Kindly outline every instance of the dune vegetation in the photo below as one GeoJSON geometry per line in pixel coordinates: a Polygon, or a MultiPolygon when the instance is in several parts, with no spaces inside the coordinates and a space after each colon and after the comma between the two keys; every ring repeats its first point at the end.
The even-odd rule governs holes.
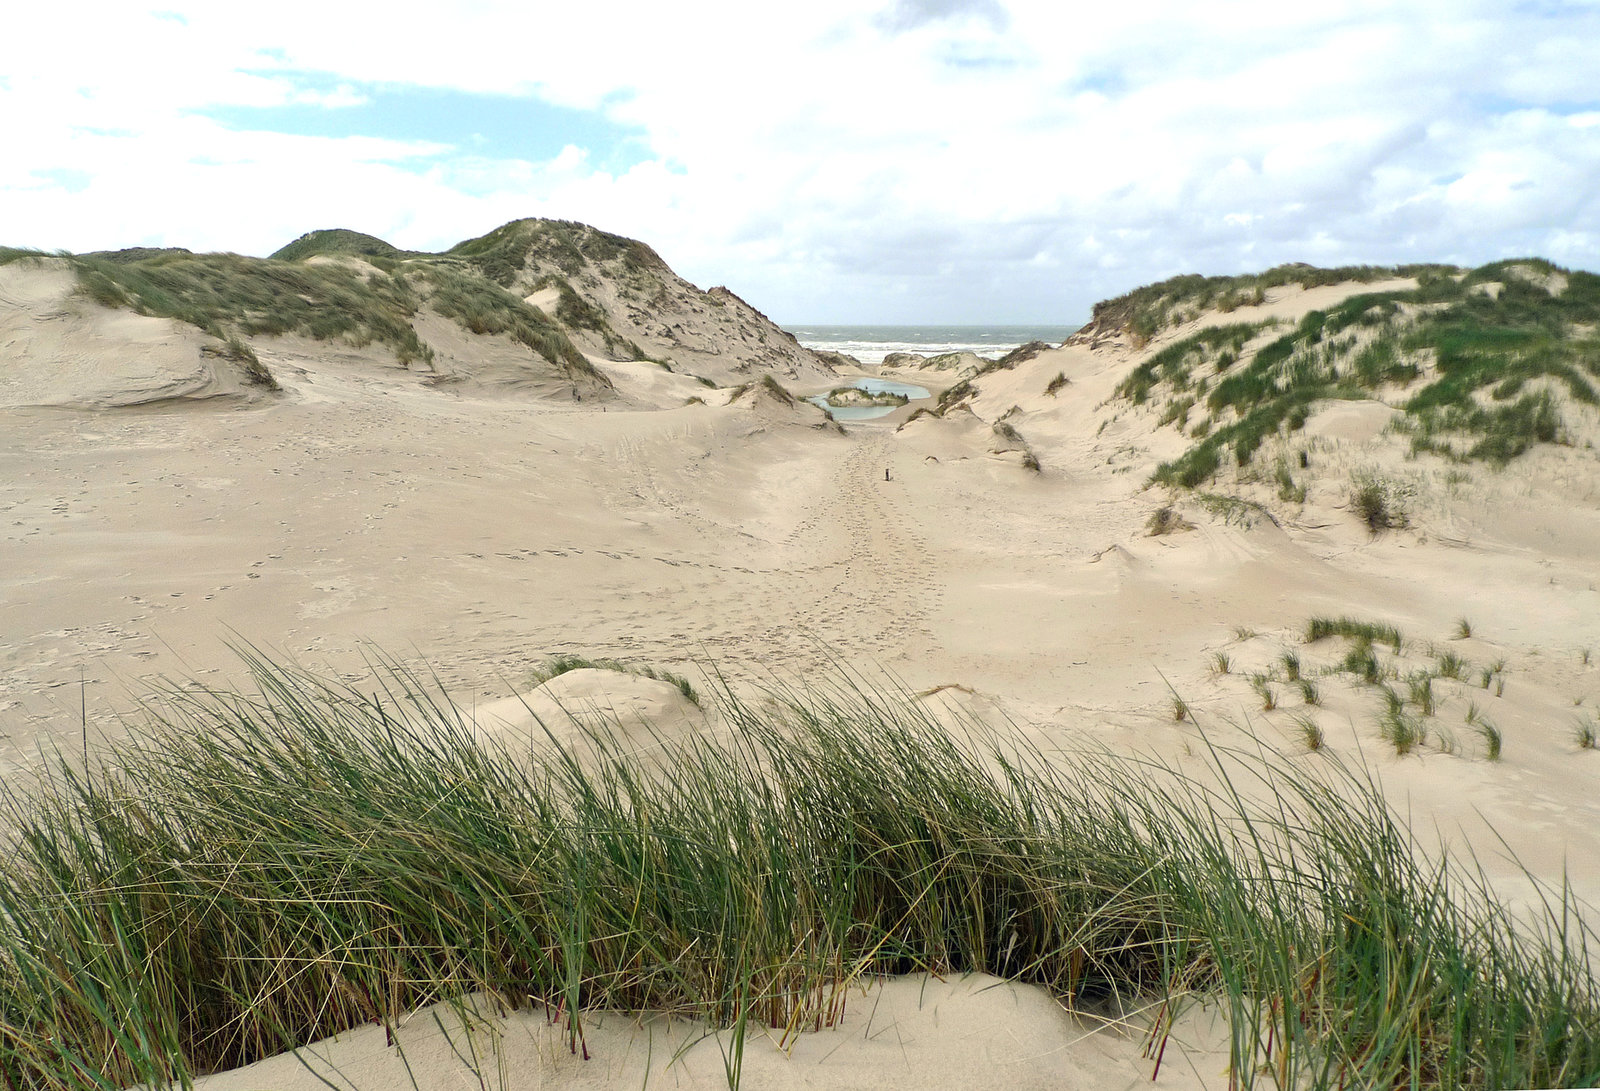
{"type": "Polygon", "coordinates": [[[367,689],[253,660],[258,695],[174,688],[136,733],[87,770],[65,755],[33,788],[7,790],[12,840],[0,869],[0,1079],[13,1088],[104,1088],[181,1083],[367,1022],[393,1026],[404,1010],[480,994],[511,1008],[542,1005],[563,1021],[571,1050],[583,1053],[586,1011],[671,1011],[724,1029],[733,1085],[746,1028],[758,1022],[786,1036],[830,1025],[851,987],[875,975],[983,971],[1048,988],[1071,1008],[1099,1015],[1146,1007],[1154,1058],[1180,1009],[1203,998],[1221,1004],[1231,1023],[1231,1083],[1243,1087],[1435,1087],[1580,1086],[1600,1080],[1600,999],[1576,905],[1565,891],[1547,891],[1540,920],[1513,919],[1469,861],[1433,862],[1365,777],[1323,754],[1310,764],[1268,752],[1205,747],[1205,769],[1188,772],[1106,753],[1048,754],[1001,730],[950,731],[912,700],[849,680],[818,691],[772,691],[750,702],[719,686],[724,730],[636,757],[612,734],[566,750],[547,739],[486,745],[429,681],[391,666],[367,689]]]}
{"type": "Polygon", "coordinates": [[[1265,441],[1299,431],[1319,402],[1376,399],[1401,411],[1395,427],[1409,437],[1412,453],[1429,453],[1453,461],[1503,465],[1537,445],[1564,441],[1563,402],[1600,407],[1600,277],[1530,259],[1499,262],[1469,271],[1434,266],[1394,269],[1322,270],[1292,266],[1245,278],[1177,278],[1112,301],[1096,314],[1137,336],[1230,299],[1258,302],[1266,287],[1292,282],[1307,285],[1414,275],[1416,288],[1355,294],[1327,311],[1311,310],[1291,329],[1250,321],[1209,326],[1172,342],[1142,361],[1120,384],[1116,393],[1134,405],[1160,404],[1159,425],[1177,428],[1191,441],[1187,451],[1157,467],[1152,482],[1195,489],[1227,465],[1247,466],[1265,441]]]}
{"type": "MultiPolygon", "coordinates": [[[[1278,708],[1278,693],[1298,691],[1303,708],[1292,718],[1308,749],[1321,749],[1325,738],[1315,710],[1323,703],[1317,678],[1343,680],[1377,697],[1376,734],[1401,757],[1428,745],[1446,755],[1466,752],[1454,729],[1439,717],[1447,701],[1466,705],[1460,722],[1466,731],[1479,736],[1481,756],[1490,761],[1501,760],[1504,740],[1499,728],[1467,694],[1476,689],[1503,695],[1506,663],[1502,660],[1480,669],[1457,652],[1428,642],[1408,642],[1394,624],[1348,617],[1317,616],[1307,620],[1302,638],[1308,646],[1342,639],[1330,659],[1316,665],[1294,649],[1285,649],[1267,668],[1247,675],[1264,712],[1278,708]],[[1392,653],[1381,659],[1381,647],[1392,653]]],[[[1459,632],[1471,626],[1462,619],[1454,639],[1466,639],[1459,632]]]]}
{"type": "Polygon", "coordinates": [[[427,361],[432,355],[411,324],[422,301],[415,286],[405,276],[367,276],[339,264],[310,265],[225,254],[196,254],[176,250],[125,262],[106,257],[69,257],[83,292],[102,304],[185,321],[219,338],[270,336],[298,333],[323,341],[340,341],[357,347],[376,342],[392,348],[398,362],[427,361]]]}
{"type": "Polygon", "coordinates": [[[1125,330],[1139,346],[1147,343],[1164,329],[1192,320],[1208,310],[1230,313],[1240,308],[1262,304],[1269,289],[1293,285],[1303,288],[1352,283],[1368,283],[1395,278],[1457,271],[1453,267],[1426,264],[1392,267],[1364,265],[1323,268],[1303,263],[1288,263],[1259,273],[1228,276],[1180,275],[1094,304],[1089,330],[1125,330]]]}
{"type": "Polygon", "coordinates": [[[906,405],[910,400],[907,395],[888,391],[871,392],[855,386],[844,386],[835,388],[827,393],[824,400],[832,407],[848,407],[869,406],[898,407],[906,405]]]}
{"type": "MultiPolygon", "coordinates": [[[[377,343],[388,348],[400,364],[429,364],[435,351],[417,332],[416,319],[426,307],[473,334],[506,335],[572,377],[608,383],[571,340],[562,325],[610,333],[603,319],[564,285],[555,319],[505,288],[507,264],[520,250],[506,241],[522,220],[476,240],[468,240],[442,255],[402,251],[374,237],[343,229],[311,232],[265,259],[222,253],[198,254],[179,248],[50,255],[34,251],[0,248],[0,265],[16,260],[58,258],[73,268],[83,294],[106,306],[175,319],[195,326],[255,360],[247,339],[295,334],[358,348],[377,343]]],[[[575,253],[576,243],[559,228],[582,226],[550,224],[540,236],[558,240],[575,253]]],[[[637,358],[643,354],[629,343],[623,355],[637,358]]]]}

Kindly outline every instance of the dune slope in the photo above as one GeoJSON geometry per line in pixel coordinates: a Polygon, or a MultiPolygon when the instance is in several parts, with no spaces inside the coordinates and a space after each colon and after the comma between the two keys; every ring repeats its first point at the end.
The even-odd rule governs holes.
{"type": "MultiPolygon", "coordinates": [[[[1181,279],[1112,302],[1073,340],[963,377],[930,369],[925,382],[947,396],[841,430],[763,385],[716,391],[683,374],[750,378],[769,367],[831,385],[806,359],[723,326],[710,299],[676,292],[645,251],[521,222],[441,256],[437,281],[372,242],[343,235],[277,261],[372,301],[365,330],[320,340],[309,322],[273,333],[199,327],[75,297],[69,268],[29,261],[0,266],[0,421],[0,772],[12,781],[41,764],[41,750],[124,734],[160,675],[244,684],[229,643],[244,641],[350,679],[368,678],[372,647],[425,662],[465,710],[526,693],[550,656],[573,653],[658,665],[700,681],[711,665],[732,685],[835,678],[841,661],[1014,729],[1047,750],[1097,744],[1185,764],[1211,740],[1270,749],[1298,769],[1333,756],[1369,766],[1413,828],[1474,851],[1515,913],[1533,912],[1538,878],[1600,901],[1600,801],[1593,792],[1600,694],[1600,479],[1593,277],[1529,260],[1476,269],[1279,270],[1254,278],[1181,279]],[[457,275],[500,290],[501,331],[473,334],[457,275]],[[629,268],[640,286],[658,277],[680,310],[653,311],[647,295],[607,294],[585,278],[629,268]],[[242,335],[283,390],[266,398],[218,350],[242,335]],[[560,334],[594,373],[541,356],[511,319],[560,334]],[[561,282],[606,323],[586,326],[574,314],[561,282]],[[183,400],[172,391],[240,393],[227,403],[183,400]],[[620,349],[674,355],[671,372],[620,349]],[[1311,621],[1355,621],[1325,636],[1311,621]],[[538,397],[505,398],[521,382],[538,397]]],[[[917,1045],[889,1057],[872,1019],[771,1062],[790,1075],[813,1058],[826,1080],[938,1085],[917,1045]]],[[[1036,1027],[1042,995],[1001,988],[947,995],[934,985],[889,1025],[925,1044],[941,1005],[959,1004],[961,1026],[1036,1027]]],[[[606,1017],[628,1049],[591,1068],[557,1056],[537,1017],[520,1029],[544,1075],[636,1083],[654,1064],[634,1022],[606,1017]]],[[[1200,1059],[1162,1076],[1226,1087],[1214,1040],[1194,1028],[1200,1059]]],[[[695,1086],[719,1079],[720,1055],[703,1050],[662,1078],[695,1086]]],[[[1104,1078],[1148,1082],[1136,1035],[1104,1078]]],[[[948,1087],[970,1070],[939,1063],[948,1087]]],[[[580,677],[563,693],[600,693],[580,677]]],[[[491,706],[504,724],[521,702],[491,706]]],[[[1066,1031],[1063,1055],[1087,1047],[1066,1031]]]]}

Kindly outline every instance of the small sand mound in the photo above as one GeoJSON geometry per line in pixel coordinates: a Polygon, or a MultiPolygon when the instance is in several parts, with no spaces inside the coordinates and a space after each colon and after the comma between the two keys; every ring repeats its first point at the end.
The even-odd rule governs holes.
{"type": "Polygon", "coordinates": [[[1405,416],[1401,411],[1376,401],[1340,401],[1326,403],[1307,419],[1304,431],[1307,438],[1320,438],[1357,443],[1366,443],[1378,439],[1395,420],[1405,416]]]}
{"type": "Polygon", "coordinates": [[[1529,264],[1517,264],[1506,267],[1506,272],[1532,285],[1543,289],[1554,297],[1559,297],[1566,291],[1569,282],[1566,274],[1553,270],[1547,272],[1529,264]]]}
{"type": "Polygon", "coordinates": [[[672,683],[608,669],[586,668],[566,672],[529,691],[467,711],[482,736],[500,741],[515,754],[548,745],[551,738],[563,744],[582,748],[587,732],[608,733],[630,749],[647,749],[706,728],[706,715],[672,683]]]}

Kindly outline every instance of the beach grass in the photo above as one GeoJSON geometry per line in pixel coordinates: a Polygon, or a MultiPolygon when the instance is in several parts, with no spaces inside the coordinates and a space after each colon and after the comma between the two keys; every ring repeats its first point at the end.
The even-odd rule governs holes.
{"type": "Polygon", "coordinates": [[[1594,716],[1580,716],[1575,720],[1574,733],[1574,740],[1579,750],[1593,750],[1600,746],[1600,723],[1594,716]]]}
{"type": "Polygon", "coordinates": [[[1307,621],[1305,635],[1306,643],[1313,643],[1334,636],[1349,638],[1358,642],[1387,644],[1398,654],[1402,649],[1405,640],[1399,630],[1391,624],[1343,616],[1332,618],[1324,616],[1315,616],[1307,621]]]}
{"type": "MultiPolygon", "coordinates": [[[[185,321],[224,341],[293,334],[360,347],[375,343],[389,347],[399,364],[432,363],[435,350],[421,339],[414,323],[425,306],[475,334],[503,334],[561,369],[569,377],[609,385],[557,323],[487,273],[475,256],[433,255],[399,251],[374,237],[348,231],[312,232],[267,259],[224,253],[197,254],[178,249],[124,251],[60,256],[76,272],[80,293],[104,305],[185,321]],[[322,255],[357,257],[366,264],[314,263],[306,259],[322,255]]],[[[594,328],[597,320],[565,286],[559,315],[579,328],[594,328]]],[[[636,359],[643,354],[630,342],[620,342],[607,327],[601,331],[609,345],[636,359]]],[[[28,251],[0,250],[0,264],[34,255],[28,251]]]]}
{"type": "Polygon", "coordinates": [[[1470,702],[1464,718],[1466,723],[1477,731],[1483,739],[1486,759],[1490,761],[1500,761],[1503,749],[1503,734],[1496,724],[1482,713],[1475,702],[1470,702]]]}
{"type": "Polygon", "coordinates": [[[1261,711],[1271,711],[1277,708],[1277,696],[1271,685],[1273,678],[1270,674],[1263,672],[1252,673],[1249,680],[1252,689],[1260,700],[1261,711]]]}
{"type": "Polygon", "coordinates": [[[301,333],[318,340],[338,340],[359,347],[376,341],[390,347],[400,362],[430,359],[431,351],[419,339],[411,322],[421,302],[416,286],[405,275],[365,277],[340,265],[319,266],[226,254],[196,254],[172,250],[129,261],[102,256],[69,257],[84,292],[107,306],[131,307],[141,313],[173,318],[196,326],[220,339],[301,333]]]}
{"type": "MultiPolygon", "coordinates": [[[[1415,276],[1417,288],[1354,295],[1326,311],[1310,311],[1296,327],[1251,350],[1246,346],[1267,323],[1210,327],[1163,347],[1135,366],[1115,392],[1135,406],[1166,397],[1158,425],[1185,428],[1195,393],[1205,391],[1208,427],[1190,435],[1196,442],[1154,471],[1150,483],[1194,489],[1230,464],[1242,470],[1266,442],[1277,440],[1283,448],[1322,402],[1376,400],[1399,410],[1393,428],[1410,436],[1412,456],[1427,452],[1453,462],[1483,462],[1500,468],[1537,446],[1569,442],[1564,409],[1571,403],[1600,406],[1600,363],[1596,363],[1592,331],[1600,317],[1600,277],[1530,259],[1494,263],[1469,272],[1439,268],[1313,270],[1279,268],[1253,278],[1176,278],[1096,306],[1095,323],[1128,332],[1137,346],[1171,323],[1192,320],[1207,309],[1233,310],[1225,304],[1250,282],[1277,285],[1371,281],[1381,276],[1415,276]]],[[[1279,481],[1283,500],[1303,500],[1292,480],[1279,481]]]]}
{"type": "Polygon", "coordinates": [[[1137,344],[1142,344],[1166,328],[1212,308],[1228,314],[1244,306],[1260,306],[1268,290],[1294,284],[1304,288],[1350,282],[1366,282],[1398,276],[1423,276],[1458,272],[1450,267],[1417,265],[1394,267],[1357,266],[1326,269],[1297,263],[1281,265],[1258,274],[1208,277],[1196,274],[1183,275],[1133,290],[1125,295],[1097,303],[1093,309],[1093,327],[1127,331],[1137,344]]]}
{"type": "Polygon", "coordinates": [[[1352,476],[1349,506],[1373,535],[1389,529],[1403,529],[1409,525],[1409,517],[1402,506],[1400,490],[1391,482],[1372,472],[1358,472],[1352,476]]]}
{"type": "Polygon", "coordinates": [[[174,687],[130,736],[87,771],[65,755],[34,785],[5,792],[13,835],[0,871],[0,1082],[15,1089],[176,1085],[368,1022],[392,1027],[405,1010],[478,993],[511,1009],[539,1003],[562,1019],[570,1049],[583,1053],[586,1011],[671,1011],[729,1029],[729,1083],[736,1083],[743,1030],[759,1021],[782,1038],[835,1023],[849,988],[879,974],[985,972],[1046,987],[1072,1008],[1214,997],[1228,1014],[1234,1087],[1578,1087],[1600,1080],[1600,993],[1586,952],[1590,931],[1569,891],[1544,889],[1541,920],[1514,919],[1470,861],[1441,862],[1414,839],[1368,777],[1323,751],[1313,763],[1204,743],[1188,770],[1106,753],[1048,754],[1003,728],[945,729],[909,697],[846,678],[802,692],[776,686],[750,701],[719,687],[726,732],[639,756],[602,731],[573,749],[545,739],[486,745],[431,681],[391,664],[363,688],[252,657],[256,694],[174,687]]]}
{"type": "Polygon", "coordinates": [[[22,248],[6,246],[0,246],[0,267],[20,261],[40,262],[56,256],[48,252],[33,248],[22,248]]]}
{"type": "Polygon", "coordinates": [[[601,380],[600,374],[571,341],[564,330],[542,312],[487,278],[462,272],[443,265],[425,266],[422,278],[433,285],[428,301],[438,313],[454,321],[473,334],[503,334],[565,370],[568,375],[601,380]]]}

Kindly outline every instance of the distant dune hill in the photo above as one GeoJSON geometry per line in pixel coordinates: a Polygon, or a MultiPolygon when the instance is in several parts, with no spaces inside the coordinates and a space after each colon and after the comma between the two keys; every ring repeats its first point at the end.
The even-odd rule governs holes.
{"type": "Polygon", "coordinates": [[[832,369],[725,287],[703,292],[674,274],[649,246],[576,223],[521,219],[435,255],[401,250],[376,237],[344,229],[312,231],[266,258],[149,248],[60,256],[0,248],[0,323],[9,351],[0,389],[3,404],[104,406],[212,396],[257,397],[277,389],[274,371],[313,357],[405,370],[419,380],[440,385],[581,401],[614,397],[613,381],[597,363],[634,361],[722,385],[774,373],[790,378],[828,376],[832,369]]]}
{"type": "Polygon", "coordinates": [[[364,233],[346,229],[320,229],[304,235],[270,255],[273,260],[298,261],[321,255],[396,258],[408,256],[424,257],[429,255],[404,253],[382,239],[364,233]]]}
{"type": "Polygon", "coordinates": [[[1325,269],[1302,263],[1287,263],[1258,274],[1226,276],[1179,275],[1094,304],[1091,321],[1079,330],[1075,337],[1092,342],[1123,334],[1141,348],[1163,329],[1198,319],[1206,312],[1230,313],[1243,307],[1262,307],[1269,291],[1294,287],[1305,289],[1329,286],[1356,286],[1394,279],[1411,279],[1425,275],[1456,275],[1462,271],[1452,266],[1419,264],[1396,267],[1350,266],[1325,269]]]}
{"type": "Polygon", "coordinates": [[[561,323],[587,350],[621,358],[647,358],[724,383],[769,372],[791,378],[816,377],[832,373],[824,361],[725,286],[703,291],[676,275],[649,245],[576,223],[525,218],[453,247],[446,255],[470,260],[490,278],[534,303],[561,323]]]}
{"type": "Polygon", "coordinates": [[[1175,491],[1175,498],[1227,496],[1286,520],[1344,507],[1376,532],[1405,520],[1406,481],[1430,467],[1458,482],[1482,479],[1542,450],[1591,458],[1600,433],[1600,277],[1522,258],[1468,270],[1438,265],[1324,270],[1298,264],[1240,277],[1177,277],[1098,304],[1092,321],[1062,347],[1023,360],[991,364],[944,393],[941,411],[967,406],[991,423],[1003,418],[1049,466],[1051,447],[1093,447],[1098,460],[1175,491]]]}
{"type": "Polygon", "coordinates": [[[522,218],[435,255],[401,252],[374,237],[343,229],[312,232],[274,254],[274,258],[299,261],[318,256],[357,256],[394,269],[418,264],[451,266],[477,275],[520,298],[557,323],[565,334],[586,353],[615,360],[648,360],[725,384],[769,372],[789,378],[826,376],[833,369],[725,286],[702,291],[675,274],[649,245],[576,222],[522,218]]]}

